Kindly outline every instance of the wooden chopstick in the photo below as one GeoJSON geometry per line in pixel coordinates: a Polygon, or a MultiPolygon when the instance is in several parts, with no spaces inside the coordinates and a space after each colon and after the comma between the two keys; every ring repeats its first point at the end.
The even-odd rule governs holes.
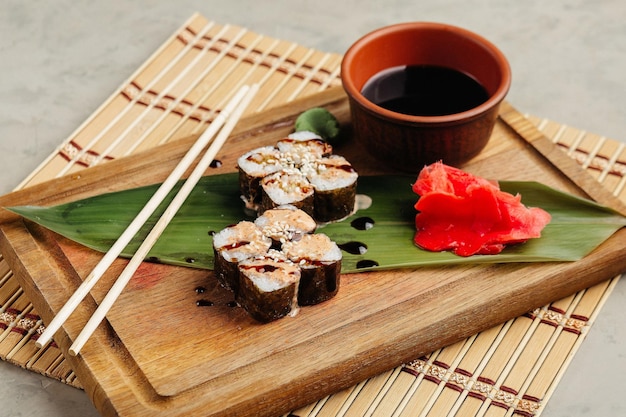
{"type": "Polygon", "coordinates": [[[70,355],[76,356],[104,318],[134,274],[162,233],[178,211],[208,168],[227,139],[238,121],[258,90],[258,85],[255,84],[249,89],[239,105],[235,110],[209,148],[182,186],[146,238],[142,243],[83,329],[69,349],[70,355]]]}
{"type": "MultiPolygon", "coordinates": [[[[44,347],[49,343],[53,336],[73,312],[141,228],[176,184],[222,127],[227,123],[231,132],[236,121],[241,115],[245,106],[241,107],[242,100],[250,101],[249,96],[258,90],[258,86],[245,86],[241,87],[233,98],[216,117],[205,131],[193,145],[143,208],[83,282],[77,289],[45,329],[36,341],[36,346],[40,348],[44,347]],[[231,118],[231,114],[237,117],[231,118]]],[[[212,145],[205,155],[217,152],[221,146],[217,147],[212,145]]],[[[208,160],[207,168],[214,157],[208,160]]],[[[220,139],[223,143],[225,139],[220,139]]]]}

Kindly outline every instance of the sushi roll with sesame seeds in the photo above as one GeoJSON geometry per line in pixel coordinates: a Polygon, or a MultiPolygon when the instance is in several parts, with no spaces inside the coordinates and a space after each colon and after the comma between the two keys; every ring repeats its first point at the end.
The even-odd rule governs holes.
{"type": "Polygon", "coordinates": [[[300,267],[301,274],[298,291],[298,304],[304,306],[317,304],[335,296],[339,289],[342,254],[340,248],[325,234],[318,233],[305,235],[300,240],[287,242],[283,246],[283,254],[291,261],[300,267]]]}
{"type": "Polygon", "coordinates": [[[332,146],[316,135],[309,132],[298,132],[286,138],[282,139],[277,142],[276,146],[283,156],[297,167],[305,163],[331,155],[332,151],[332,146]]]}
{"type": "Polygon", "coordinates": [[[317,229],[317,224],[311,216],[302,210],[290,205],[286,205],[271,209],[266,211],[253,222],[260,227],[265,236],[271,237],[274,248],[281,248],[286,241],[299,240],[306,234],[312,233],[317,229]]]}
{"type": "Polygon", "coordinates": [[[265,211],[281,205],[290,204],[296,206],[312,216],[319,224],[341,220],[353,213],[355,205],[358,173],[345,158],[332,154],[332,146],[315,133],[303,131],[299,131],[277,141],[276,146],[264,146],[245,153],[238,159],[239,179],[239,187],[246,209],[253,211],[259,216],[265,211]]]}
{"type": "Polygon", "coordinates": [[[291,205],[300,209],[313,216],[314,211],[314,189],[307,179],[300,171],[294,170],[283,170],[264,177],[260,182],[261,188],[261,199],[259,207],[259,213],[284,205],[291,205]]]}
{"type": "Polygon", "coordinates": [[[239,174],[239,188],[247,207],[256,210],[256,205],[260,203],[261,198],[260,187],[260,182],[265,176],[279,171],[283,169],[280,152],[276,147],[270,146],[266,146],[249,151],[239,157],[237,163],[239,174]]]}
{"type": "Polygon", "coordinates": [[[333,155],[317,161],[302,168],[300,171],[304,173],[314,189],[314,213],[313,215],[318,222],[328,222],[340,220],[350,215],[354,211],[355,205],[358,175],[352,166],[344,157],[333,155]]]}
{"type": "Polygon", "coordinates": [[[247,259],[239,263],[238,267],[240,283],[236,300],[239,305],[245,309],[250,316],[259,321],[264,323],[276,320],[296,311],[298,307],[297,298],[298,284],[300,280],[300,268],[295,264],[281,256],[262,256],[247,259]]]}
{"type": "Polygon", "coordinates": [[[239,285],[239,275],[238,264],[243,260],[257,256],[263,256],[270,250],[272,243],[271,238],[265,236],[260,228],[252,222],[248,221],[242,221],[235,225],[229,226],[216,233],[213,237],[214,267],[214,274],[218,281],[221,285],[237,294],[239,285]]]}

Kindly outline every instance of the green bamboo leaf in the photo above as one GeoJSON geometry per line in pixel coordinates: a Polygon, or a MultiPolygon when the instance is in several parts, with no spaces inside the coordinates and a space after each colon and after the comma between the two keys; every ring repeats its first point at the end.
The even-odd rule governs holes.
{"type": "MultiPolygon", "coordinates": [[[[574,261],[580,259],[626,224],[626,217],[593,202],[561,192],[535,182],[499,182],[502,190],[515,194],[520,192],[524,205],[542,207],[552,215],[552,221],[544,230],[541,238],[530,240],[523,244],[511,246],[498,255],[476,256],[464,258],[447,252],[435,253],[421,250],[413,244],[415,210],[413,206],[418,197],[410,189],[415,178],[401,176],[373,176],[359,178],[358,192],[372,198],[371,206],[356,213],[344,221],[323,226],[319,229],[344,248],[354,246],[368,247],[366,253],[344,253],[343,272],[466,263],[484,263],[574,261]],[[364,218],[373,219],[373,227],[363,230],[353,227],[353,221],[364,218]]],[[[237,174],[203,177],[149,254],[149,260],[170,264],[212,269],[213,261],[211,233],[248,218],[239,197],[237,174]]],[[[159,186],[153,185],[98,196],[52,207],[21,206],[8,209],[59,234],[98,251],[106,252],[159,186]]],[[[122,256],[131,257],[178,189],[176,187],[146,225],[131,242],[122,256]]]]}

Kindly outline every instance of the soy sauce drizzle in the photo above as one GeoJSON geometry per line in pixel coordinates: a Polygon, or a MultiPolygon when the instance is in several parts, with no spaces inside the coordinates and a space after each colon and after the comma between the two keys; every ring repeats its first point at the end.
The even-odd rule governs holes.
{"type": "Polygon", "coordinates": [[[278,267],[273,265],[267,264],[263,264],[265,265],[254,265],[250,266],[246,265],[247,266],[240,265],[240,269],[252,270],[252,269],[257,271],[258,272],[262,273],[266,272],[268,273],[276,271],[278,267]]]}
{"type": "Polygon", "coordinates": [[[210,168],[218,168],[222,166],[222,162],[219,160],[215,159],[209,164],[210,168]]]}
{"type": "MultiPolygon", "coordinates": [[[[229,249],[234,249],[239,248],[246,245],[250,244],[252,242],[243,240],[234,243],[230,245],[225,246],[222,248],[229,249]]],[[[222,249],[221,247],[220,249],[222,249]]]]}
{"type": "Polygon", "coordinates": [[[339,248],[350,254],[355,255],[362,255],[366,253],[368,249],[367,245],[364,243],[355,241],[351,241],[342,244],[338,244],[339,248]]]}
{"type": "MultiPolygon", "coordinates": [[[[219,301],[217,304],[213,301],[206,298],[198,298],[195,303],[197,307],[202,307],[223,306],[233,308],[238,307],[238,303],[234,300],[228,301],[219,301]]],[[[194,292],[198,295],[204,294],[209,290],[204,286],[200,285],[194,288],[194,292]]]]}
{"type": "Polygon", "coordinates": [[[352,227],[358,230],[368,230],[374,227],[375,222],[372,218],[365,216],[364,217],[360,217],[352,221],[351,224],[352,227]]]}
{"type": "Polygon", "coordinates": [[[379,266],[379,263],[373,260],[360,260],[362,261],[358,261],[356,265],[357,269],[369,268],[372,267],[379,266]]]}

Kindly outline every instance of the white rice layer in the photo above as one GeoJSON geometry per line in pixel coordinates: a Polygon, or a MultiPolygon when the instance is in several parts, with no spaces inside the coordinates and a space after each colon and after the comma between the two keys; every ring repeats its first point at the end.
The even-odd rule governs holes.
{"type": "Polygon", "coordinates": [[[307,178],[317,191],[329,191],[348,187],[353,185],[358,180],[358,175],[349,162],[344,157],[333,155],[318,161],[302,171],[306,174],[307,178]]]}
{"type": "Polygon", "coordinates": [[[221,255],[226,260],[230,262],[238,262],[252,256],[266,254],[272,243],[271,239],[263,234],[262,230],[252,222],[246,221],[242,221],[236,225],[225,228],[213,236],[213,246],[221,255]]]}
{"type": "Polygon", "coordinates": [[[264,191],[273,202],[279,206],[301,201],[314,193],[314,189],[308,181],[302,174],[295,172],[289,172],[283,171],[272,174],[266,177],[261,181],[261,185],[264,191]]]}
{"type": "Polygon", "coordinates": [[[255,224],[260,227],[264,234],[277,241],[283,242],[305,234],[311,233],[316,229],[317,225],[314,219],[304,211],[288,205],[286,206],[279,206],[278,208],[267,210],[259,217],[255,220],[255,224]]]}
{"type": "Polygon", "coordinates": [[[285,262],[268,259],[250,259],[244,261],[239,264],[239,268],[244,274],[245,278],[250,280],[256,288],[263,292],[273,292],[298,282],[300,278],[300,268],[289,261],[285,262]]]}
{"type": "Polygon", "coordinates": [[[291,137],[277,142],[277,147],[283,155],[292,160],[298,165],[321,158],[331,152],[332,148],[329,144],[318,138],[291,138],[291,137]]]}
{"type": "Polygon", "coordinates": [[[320,262],[336,262],[342,260],[342,254],[340,248],[326,235],[321,233],[304,235],[299,241],[286,242],[283,246],[283,251],[287,257],[295,263],[320,262]]]}
{"type": "Polygon", "coordinates": [[[278,171],[282,169],[280,152],[274,146],[267,146],[252,150],[239,157],[237,162],[240,169],[241,169],[248,175],[252,177],[261,177],[278,171]]]}

